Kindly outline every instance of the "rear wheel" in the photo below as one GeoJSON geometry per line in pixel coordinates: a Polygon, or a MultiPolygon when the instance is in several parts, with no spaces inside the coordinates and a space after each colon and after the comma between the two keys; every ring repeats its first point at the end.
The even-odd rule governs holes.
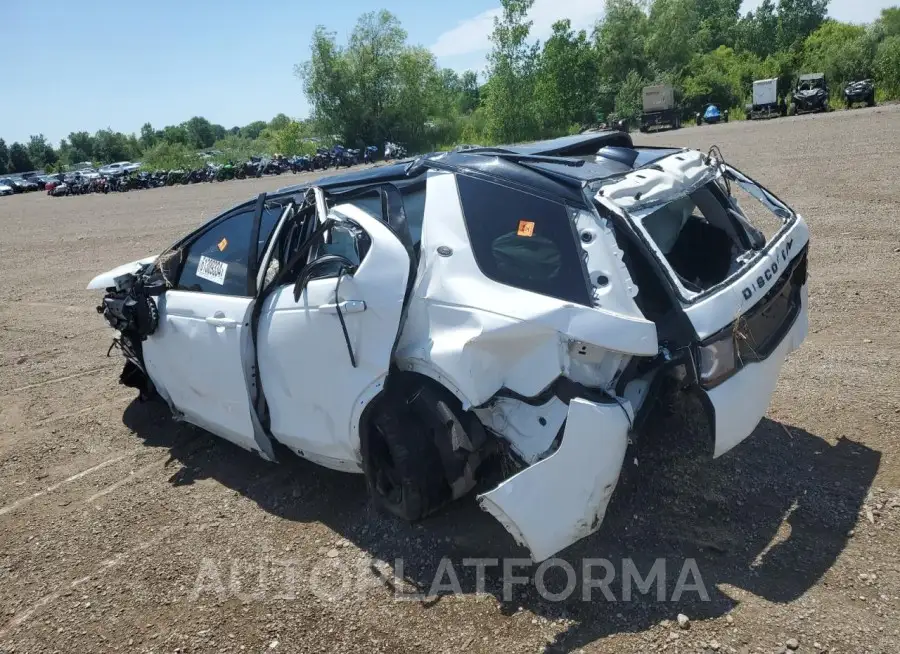
{"type": "Polygon", "coordinates": [[[874,107],[876,104],[875,100],[874,91],[867,99],[867,103],[866,103],[868,107],[874,107]]]}
{"type": "Polygon", "coordinates": [[[381,509],[405,520],[416,521],[436,510],[450,499],[450,489],[446,482],[440,456],[433,432],[416,412],[415,406],[402,397],[385,394],[373,409],[366,423],[367,428],[362,440],[362,455],[367,486],[375,504],[381,509]]]}

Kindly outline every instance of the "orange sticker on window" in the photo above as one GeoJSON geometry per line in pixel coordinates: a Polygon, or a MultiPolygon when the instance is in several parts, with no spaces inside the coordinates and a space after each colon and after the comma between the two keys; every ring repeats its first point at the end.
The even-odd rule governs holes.
{"type": "Polygon", "coordinates": [[[219,242],[217,246],[220,251],[224,251],[227,247],[228,243],[227,239],[223,237],[223,239],[219,242]]]}
{"type": "Polygon", "coordinates": [[[520,220],[518,226],[517,236],[531,237],[533,235],[535,223],[532,221],[520,220]]]}

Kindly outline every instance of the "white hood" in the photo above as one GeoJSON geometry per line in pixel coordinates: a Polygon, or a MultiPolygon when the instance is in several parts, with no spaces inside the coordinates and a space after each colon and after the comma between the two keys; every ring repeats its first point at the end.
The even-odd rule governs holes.
{"type": "Polygon", "coordinates": [[[142,266],[156,261],[157,255],[146,258],[122,265],[94,277],[87,286],[87,290],[100,290],[114,286],[114,279],[117,277],[127,273],[134,273],[142,266]]]}

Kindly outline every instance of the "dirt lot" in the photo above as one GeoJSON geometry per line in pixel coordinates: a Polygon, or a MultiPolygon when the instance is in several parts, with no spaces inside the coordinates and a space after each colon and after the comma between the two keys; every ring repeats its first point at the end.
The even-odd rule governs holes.
{"type": "MultiPolygon", "coordinates": [[[[501,567],[488,567],[482,593],[467,558],[524,556],[508,535],[469,499],[414,527],[375,514],[360,478],[331,472],[298,460],[270,465],[193,428],[172,422],[160,406],[139,403],[117,381],[121,359],[104,357],[112,334],[93,310],[98,298],[83,289],[95,273],[154,252],[235,201],[298,179],[293,177],[59,199],[36,194],[0,200],[0,652],[406,651],[773,652],[798,644],[801,652],[900,652],[900,384],[896,326],[900,320],[900,190],[900,105],[764,122],[690,128],[635,140],[722,148],[727,158],[797,208],[811,224],[811,327],[807,343],[788,360],[769,412],[753,436],[720,461],[701,460],[675,415],[643,439],[639,478],[617,500],[599,533],[561,554],[579,572],[585,558],[605,558],[616,566],[611,602],[596,588],[591,602],[582,601],[582,586],[560,603],[543,599],[534,584],[517,587],[506,602],[501,567]],[[658,557],[666,559],[665,601],[619,585],[626,556],[644,576],[658,557]],[[444,556],[454,568],[440,577],[448,589],[455,571],[462,592],[416,601],[410,594],[430,588],[444,556]],[[709,601],[693,590],[670,602],[688,559],[694,559],[709,601]],[[404,583],[396,582],[389,569],[402,560],[404,583]],[[689,629],[678,628],[677,614],[690,617],[689,629]]],[[[566,577],[559,566],[547,573],[546,587],[560,593],[566,577]]],[[[536,570],[521,566],[515,573],[534,578],[536,570]]]]}

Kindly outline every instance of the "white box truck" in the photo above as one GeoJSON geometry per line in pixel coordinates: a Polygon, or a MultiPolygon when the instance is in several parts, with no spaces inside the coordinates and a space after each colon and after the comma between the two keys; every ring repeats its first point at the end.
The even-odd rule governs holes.
{"type": "Polygon", "coordinates": [[[671,85],[665,84],[644,87],[642,93],[642,103],[643,109],[640,130],[645,133],[652,127],[666,126],[672,128],[679,128],[681,123],[679,112],[675,104],[674,89],[671,85]]]}
{"type": "Polygon", "coordinates": [[[754,81],[752,85],[752,103],[749,108],[748,115],[748,119],[756,119],[774,117],[782,114],[779,106],[777,90],[777,78],[754,81]]]}

